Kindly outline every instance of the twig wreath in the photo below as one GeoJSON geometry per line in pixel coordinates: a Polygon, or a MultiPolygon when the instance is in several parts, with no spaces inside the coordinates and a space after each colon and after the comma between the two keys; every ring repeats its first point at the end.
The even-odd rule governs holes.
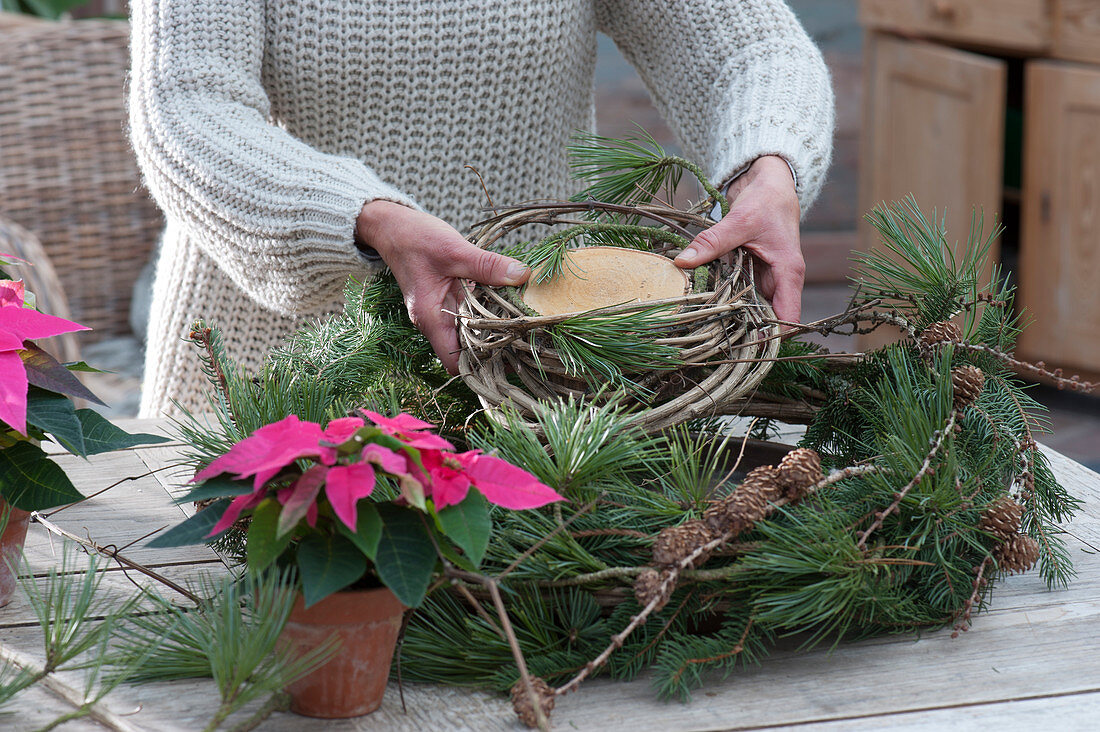
{"type": "MultiPolygon", "coordinates": [[[[723,261],[696,270],[692,290],[679,296],[613,305],[578,313],[540,314],[527,305],[514,288],[504,293],[482,285],[473,285],[459,314],[461,343],[460,370],[467,384],[490,409],[508,401],[529,418],[538,412],[541,402],[601,394],[601,382],[625,388],[641,407],[633,418],[647,430],[657,430],[699,417],[726,414],[761,382],[780,347],[772,309],[757,292],[743,254],[738,251],[731,264],[723,261]]],[[[649,206],[623,206],[592,201],[583,203],[539,204],[509,208],[485,223],[471,240],[480,247],[491,247],[501,236],[533,224],[570,224],[569,236],[598,235],[603,246],[632,247],[672,259],[689,240],[685,226],[708,227],[711,222],[697,214],[649,206]],[[602,214],[637,217],[654,221],[654,226],[610,224],[599,221],[602,214]],[[576,218],[582,213],[595,214],[595,221],[576,218]]],[[[551,245],[563,246],[567,240],[561,233],[551,235],[551,245]]]]}

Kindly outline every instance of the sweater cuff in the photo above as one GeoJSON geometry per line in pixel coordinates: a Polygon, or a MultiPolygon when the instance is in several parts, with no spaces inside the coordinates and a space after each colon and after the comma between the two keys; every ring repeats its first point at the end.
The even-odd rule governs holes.
{"type": "Polygon", "coordinates": [[[747,62],[758,44],[754,44],[739,57],[730,61],[729,67],[738,67],[737,75],[722,74],[733,82],[717,92],[722,97],[713,127],[717,137],[708,166],[717,181],[731,180],[761,156],[774,155],[783,158],[791,168],[803,216],[818,194],[829,162],[833,124],[833,99],[827,71],[817,53],[809,54],[795,47],[786,48],[771,46],[759,57],[747,62]],[[807,73],[792,73],[790,69],[804,69],[807,73]]]}
{"type": "Polygon", "coordinates": [[[316,175],[312,183],[305,187],[300,204],[299,243],[310,261],[313,276],[326,272],[334,275],[343,282],[349,274],[365,281],[378,275],[386,266],[375,252],[373,256],[358,247],[355,239],[356,222],[364,204],[374,200],[386,200],[418,209],[415,199],[382,180],[370,168],[351,158],[328,157],[330,164],[316,175]]]}

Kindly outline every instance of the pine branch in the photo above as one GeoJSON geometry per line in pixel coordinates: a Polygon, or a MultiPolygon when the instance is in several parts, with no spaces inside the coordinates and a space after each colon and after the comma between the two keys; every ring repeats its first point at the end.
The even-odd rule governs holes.
{"type": "Polygon", "coordinates": [[[540,284],[563,275],[566,266],[573,271],[568,259],[569,243],[584,236],[594,244],[650,251],[653,242],[662,242],[685,249],[691,241],[677,233],[654,227],[614,222],[597,221],[580,223],[550,235],[537,244],[518,253],[518,257],[535,273],[533,282],[540,284]]]}
{"type": "Polygon", "coordinates": [[[574,196],[573,200],[595,199],[601,201],[621,204],[654,199],[663,188],[671,193],[679,183],[681,174],[685,170],[694,175],[712,200],[720,204],[723,216],[729,212],[729,201],[706,177],[701,167],[692,161],[667,154],[652,136],[639,128],[639,134],[619,139],[584,133],[575,136],[576,143],[569,148],[574,177],[593,180],[589,187],[574,196]]]}

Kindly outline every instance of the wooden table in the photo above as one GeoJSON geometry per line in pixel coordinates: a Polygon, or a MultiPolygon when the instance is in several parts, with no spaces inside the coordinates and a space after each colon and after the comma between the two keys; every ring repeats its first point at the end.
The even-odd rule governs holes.
{"type": "MultiPolygon", "coordinates": [[[[1067,590],[1048,591],[1036,572],[1008,579],[996,588],[990,610],[977,616],[972,631],[952,640],[949,631],[882,638],[807,653],[779,652],[758,666],[725,679],[715,678],[688,705],[656,702],[645,679],[629,684],[596,679],[560,701],[553,717],[555,730],[629,730],[796,729],[803,731],[899,729],[1036,729],[1085,730],[1100,726],[1100,476],[1056,453],[1047,451],[1059,480],[1086,504],[1066,536],[1079,576],[1067,590]]],[[[168,468],[178,453],[178,445],[136,448],[86,461],[66,456],[59,459],[86,496],[127,477],[139,475],[83,503],[55,514],[50,520],[76,534],[121,547],[159,527],[177,523],[185,514],[168,500],[184,478],[168,468]]],[[[326,722],[277,713],[261,726],[261,730],[520,730],[507,701],[495,695],[451,688],[406,684],[407,715],[402,712],[396,688],[392,683],[381,710],[362,719],[326,722]]],[[[201,730],[217,708],[215,688],[209,679],[117,688],[101,705],[100,722],[84,719],[65,724],[64,730],[116,729],[160,732],[201,730]]],[[[0,729],[34,730],[69,710],[81,693],[81,675],[72,671],[26,691],[0,712],[0,729]]],[[[141,540],[123,553],[176,581],[193,581],[204,573],[227,571],[216,555],[204,548],[148,549],[141,540]]],[[[0,610],[0,651],[24,661],[41,664],[40,632],[24,598],[0,610]]],[[[35,576],[55,562],[61,543],[40,525],[31,525],[26,549],[35,576]]],[[[144,578],[112,566],[103,585],[107,592],[127,593],[144,578]]],[[[159,423],[128,421],[123,427],[158,432],[159,423]]]]}

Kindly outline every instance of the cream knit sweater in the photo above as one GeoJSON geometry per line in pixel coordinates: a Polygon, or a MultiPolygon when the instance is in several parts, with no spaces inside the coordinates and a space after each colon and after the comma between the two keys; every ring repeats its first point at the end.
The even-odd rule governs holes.
{"type": "Polygon", "coordinates": [[[348,276],[371,277],[378,265],[363,258],[353,243],[354,221],[366,201],[384,199],[422,208],[462,230],[476,220],[485,199],[467,164],[479,169],[497,202],[568,197],[577,187],[568,174],[565,148],[573,131],[594,129],[593,80],[597,30],[609,34],[639,71],[688,156],[704,162],[713,180],[724,180],[760,155],[778,154],[793,167],[803,211],[815,199],[830,158],[834,106],[827,72],[818,51],[782,0],[134,0],[130,108],[133,144],[149,188],[168,219],[156,274],[141,412],[145,417],[173,411],[172,398],[187,408],[201,408],[205,383],[197,358],[183,340],[192,321],[200,316],[221,326],[230,354],[250,369],[301,321],[332,309],[348,276]]]}

